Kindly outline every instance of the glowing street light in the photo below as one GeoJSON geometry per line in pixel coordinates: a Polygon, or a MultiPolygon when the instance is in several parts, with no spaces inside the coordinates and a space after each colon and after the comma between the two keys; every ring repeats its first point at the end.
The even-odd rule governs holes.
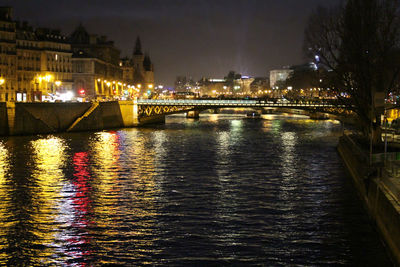
{"type": "Polygon", "coordinates": [[[47,75],[43,77],[42,77],[46,82],[50,82],[53,78],[53,76],[49,74],[47,75]]]}
{"type": "Polygon", "coordinates": [[[5,79],[1,77],[0,78],[0,85],[3,85],[5,83],[5,79]]]}

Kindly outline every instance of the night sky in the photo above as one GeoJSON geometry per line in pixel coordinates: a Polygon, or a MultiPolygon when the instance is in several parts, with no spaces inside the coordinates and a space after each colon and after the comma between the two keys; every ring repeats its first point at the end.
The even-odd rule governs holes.
{"type": "Polygon", "coordinates": [[[222,78],[231,70],[249,76],[266,76],[271,69],[305,62],[302,50],[304,27],[310,12],[319,5],[337,4],[341,0],[182,0],[12,0],[0,1],[1,5],[14,6],[14,19],[28,21],[33,27],[49,27],[61,29],[64,34],[70,34],[81,21],[89,33],[109,36],[121,51],[121,56],[131,55],[136,37],[140,35],[144,52],[149,52],[155,67],[156,82],[172,85],[177,75],[191,76],[196,80],[202,77],[222,78]]]}

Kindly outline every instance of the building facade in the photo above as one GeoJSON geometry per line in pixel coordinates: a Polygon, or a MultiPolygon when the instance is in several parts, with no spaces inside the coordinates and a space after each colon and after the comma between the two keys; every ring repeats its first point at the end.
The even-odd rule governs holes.
{"type": "Polygon", "coordinates": [[[154,90],[154,67],[148,54],[143,54],[141,42],[139,37],[137,37],[134,49],[131,58],[127,57],[121,59],[120,64],[123,71],[123,79],[134,86],[134,90],[137,92],[137,96],[142,97],[142,96],[146,97],[151,95],[154,90]]]}
{"type": "Polygon", "coordinates": [[[73,54],[72,60],[73,66],[74,93],[79,97],[87,99],[104,100],[127,99],[143,95],[154,89],[154,67],[150,60],[149,56],[142,53],[140,39],[137,39],[135,48],[131,58],[126,57],[121,59],[119,50],[115,47],[113,42],[108,40],[105,36],[90,35],[81,24],[76,29],[70,36],[70,41],[72,46],[73,54]]]}
{"type": "Polygon", "coordinates": [[[120,67],[120,51],[115,47],[113,42],[108,40],[105,36],[90,35],[82,25],[79,25],[69,37],[73,53],[72,59],[74,88],[73,91],[76,96],[84,99],[99,100],[107,100],[118,99],[123,96],[127,86],[123,81],[123,73],[120,67]]]}
{"type": "Polygon", "coordinates": [[[70,45],[68,44],[65,36],[62,36],[58,30],[40,29],[35,30],[26,23],[20,23],[12,20],[12,8],[8,7],[0,7],[0,63],[0,101],[20,101],[27,102],[49,100],[54,100],[57,95],[72,88],[72,64],[71,59],[72,53],[70,45]]]}
{"type": "MultiPolygon", "coordinates": [[[[37,38],[38,38],[41,51],[40,73],[35,76],[34,80],[39,92],[42,94],[42,100],[51,100],[58,99],[60,95],[64,94],[71,91],[73,86],[72,73],[72,53],[71,46],[68,42],[67,37],[61,34],[59,30],[52,30],[44,28],[40,28],[35,31],[37,38]]],[[[35,99],[39,98],[38,94],[34,95],[35,99]]]]}
{"type": "Polygon", "coordinates": [[[16,47],[16,23],[12,19],[12,8],[8,7],[2,7],[0,10],[0,101],[15,101],[16,97],[17,85],[17,75],[16,70],[17,66],[16,47]]]}
{"type": "Polygon", "coordinates": [[[80,98],[86,100],[104,100],[127,99],[146,94],[154,90],[154,67],[148,55],[142,52],[140,39],[138,38],[131,58],[120,59],[120,50],[115,47],[113,42],[108,40],[105,36],[89,34],[83,26],[79,25],[68,38],[58,30],[43,28],[34,29],[25,22],[21,23],[13,20],[11,7],[0,7],[0,101],[18,101],[25,102],[66,100],[65,95],[69,95],[69,100],[80,98]]]}
{"type": "Polygon", "coordinates": [[[281,69],[271,70],[270,73],[270,85],[272,89],[280,89],[276,87],[279,81],[280,82],[286,81],[286,80],[293,72],[293,70],[288,68],[283,68],[285,69],[281,69]]]}

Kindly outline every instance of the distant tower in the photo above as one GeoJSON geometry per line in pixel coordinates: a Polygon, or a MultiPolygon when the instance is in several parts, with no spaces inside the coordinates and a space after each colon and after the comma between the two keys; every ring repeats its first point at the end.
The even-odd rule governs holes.
{"type": "Polygon", "coordinates": [[[133,58],[134,68],[138,70],[139,72],[143,72],[143,66],[144,56],[142,51],[140,37],[138,36],[136,40],[135,48],[134,49],[133,58]]]}
{"type": "Polygon", "coordinates": [[[153,65],[150,59],[150,57],[148,53],[146,53],[144,59],[143,64],[145,71],[153,71],[153,65]]]}
{"type": "Polygon", "coordinates": [[[134,52],[134,55],[143,55],[141,45],[140,37],[138,36],[136,40],[134,52]]]}
{"type": "Polygon", "coordinates": [[[149,56],[148,53],[146,53],[143,64],[144,70],[145,71],[144,76],[145,83],[149,84],[153,84],[154,82],[154,68],[149,56]]]}
{"type": "Polygon", "coordinates": [[[145,72],[143,64],[144,60],[144,56],[142,51],[140,37],[138,36],[136,40],[136,42],[133,54],[133,59],[134,75],[134,79],[136,83],[141,84],[145,82],[145,72]]]}

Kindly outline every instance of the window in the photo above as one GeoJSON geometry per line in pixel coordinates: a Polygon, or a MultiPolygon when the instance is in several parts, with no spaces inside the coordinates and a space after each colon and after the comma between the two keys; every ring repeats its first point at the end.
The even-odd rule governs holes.
{"type": "Polygon", "coordinates": [[[83,71],[83,63],[79,62],[78,62],[76,66],[77,67],[77,71],[78,73],[82,73],[83,71]]]}

